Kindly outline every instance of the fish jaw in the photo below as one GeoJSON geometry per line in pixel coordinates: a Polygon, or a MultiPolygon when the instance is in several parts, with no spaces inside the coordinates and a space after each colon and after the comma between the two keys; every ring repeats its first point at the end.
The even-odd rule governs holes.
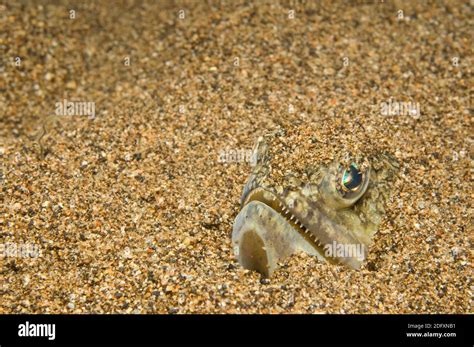
{"type": "Polygon", "coordinates": [[[234,251],[240,264],[245,268],[257,271],[269,277],[279,262],[292,254],[299,252],[304,252],[326,262],[336,264],[342,264],[354,269],[360,269],[362,263],[365,258],[367,245],[361,241],[341,224],[336,223],[321,206],[298,193],[285,191],[281,196],[262,188],[258,188],[249,192],[241,210],[234,223],[232,237],[234,251]],[[336,255],[336,248],[359,246],[362,251],[351,255],[336,255]],[[331,253],[327,250],[331,247],[331,253]]]}
{"type": "Polygon", "coordinates": [[[277,267],[278,263],[294,253],[303,252],[316,256],[324,261],[324,258],[313,246],[309,240],[302,235],[279,213],[264,203],[259,201],[251,201],[242,208],[234,223],[232,235],[232,242],[235,253],[240,264],[245,268],[258,271],[265,277],[269,277],[277,267]]]}

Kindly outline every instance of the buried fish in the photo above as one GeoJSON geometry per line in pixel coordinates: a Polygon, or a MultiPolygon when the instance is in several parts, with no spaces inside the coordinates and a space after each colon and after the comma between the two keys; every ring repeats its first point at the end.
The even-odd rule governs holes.
{"type": "Polygon", "coordinates": [[[281,129],[258,139],[254,150],[255,166],[244,188],[241,200],[241,209],[234,222],[232,237],[233,248],[240,264],[245,268],[258,271],[265,276],[270,276],[280,261],[297,252],[305,252],[325,262],[344,265],[358,270],[366,257],[368,249],[385,213],[386,204],[389,199],[399,167],[395,158],[382,147],[357,139],[357,132],[340,136],[304,125],[281,129]]]}

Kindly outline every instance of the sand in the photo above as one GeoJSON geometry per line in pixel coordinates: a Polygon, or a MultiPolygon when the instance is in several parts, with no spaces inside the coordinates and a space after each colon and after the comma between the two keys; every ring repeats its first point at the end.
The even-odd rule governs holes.
{"type": "Polygon", "coordinates": [[[467,1],[425,2],[364,1],[297,4],[290,2],[260,1],[187,2],[149,1],[94,2],[41,1],[25,3],[11,2],[0,5],[0,45],[2,60],[0,73],[0,313],[472,313],[472,117],[471,112],[473,4],[467,1]],[[360,271],[324,264],[309,256],[298,255],[287,260],[270,280],[240,267],[232,253],[231,234],[233,221],[239,210],[240,194],[252,166],[244,159],[219,160],[223,151],[250,151],[258,137],[284,124],[323,124],[325,117],[345,128],[348,118],[361,124],[370,143],[392,150],[401,164],[400,181],[386,217],[377,234],[366,263],[360,271]],[[57,103],[94,102],[94,112],[77,109],[61,113],[57,103]],[[32,254],[11,251],[13,247],[33,248],[32,254]],[[394,107],[409,102],[415,112],[394,107]]]}

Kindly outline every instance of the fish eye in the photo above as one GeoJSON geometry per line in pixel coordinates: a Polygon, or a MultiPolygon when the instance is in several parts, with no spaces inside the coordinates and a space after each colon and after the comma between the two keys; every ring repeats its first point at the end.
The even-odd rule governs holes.
{"type": "Polygon", "coordinates": [[[355,163],[352,163],[349,168],[344,171],[342,175],[340,187],[341,187],[343,192],[355,192],[359,190],[362,185],[364,181],[364,176],[355,163]]]}
{"type": "Polygon", "coordinates": [[[369,186],[370,178],[370,164],[368,160],[364,158],[356,164],[354,161],[334,162],[333,163],[322,180],[320,186],[320,190],[324,200],[335,208],[340,209],[349,207],[355,204],[366,192],[369,186]]]}

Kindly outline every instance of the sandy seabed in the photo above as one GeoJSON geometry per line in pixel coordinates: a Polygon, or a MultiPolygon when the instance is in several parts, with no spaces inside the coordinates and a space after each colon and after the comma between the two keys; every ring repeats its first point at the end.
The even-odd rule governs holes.
{"type": "Polygon", "coordinates": [[[330,1],[302,3],[266,1],[92,1],[76,3],[65,1],[11,2],[1,4],[0,160],[0,313],[437,313],[472,313],[472,85],[472,34],[474,11],[472,1],[421,2],[403,1],[330,1]],[[269,280],[240,267],[234,257],[230,238],[233,221],[238,212],[241,191],[251,169],[247,160],[220,160],[223,151],[250,151],[257,137],[284,124],[319,124],[329,117],[336,131],[355,120],[366,129],[365,137],[383,130],[385,146],[390,147],[401,164],[400,181],[364,266],[360,271],[324,264],[306,255],[291,256],[269,280]],[[57,104],[79,103],[90,103],[67,112],[57,104]],[[407,104],[419,112],[406,112],[407,104]]]}

